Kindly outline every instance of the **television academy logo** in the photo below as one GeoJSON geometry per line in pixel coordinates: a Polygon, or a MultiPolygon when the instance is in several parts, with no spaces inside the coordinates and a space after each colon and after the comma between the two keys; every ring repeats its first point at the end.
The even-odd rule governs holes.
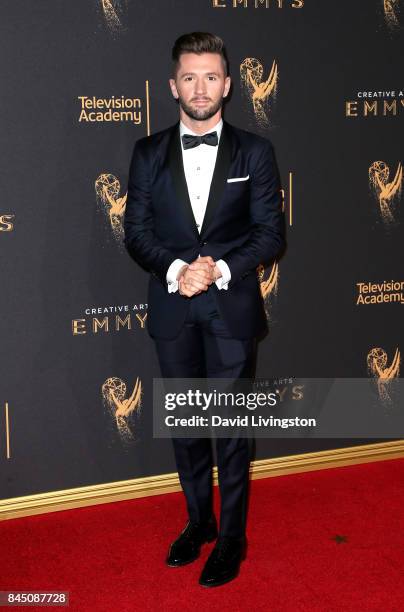
{"type": "Polygon", "coordinates": [[[257,271],[258,278],[260,285],[261,294],[264,301],[264,305],[267,318],[268,320],[270,318],[269,309],[269,301],[271,296],[277,294],[278,289],[279,271],[279,267],[278,262],[275,262],[271,268],[269,272],[265,268],[262,264],[258,266],[257,271]]]}
{"type": "MultiPolygon", "coordinates": [[[[142,102],[140,98],[132,98],[112,95],[110,98],[104,98],[93,96],[76,96],[80,103],[80,112],[78,120],[79,123],[109,123],[132,122],[139,126],[142,122],[142,102]]],[[[148,82],[146,82],[146,111],[148,106],[148,82]]]]}
{"type": "Polygon", "coordinates": [[[0,215],[0,232],[9,232],[13,231],[14,227],[14,224],[12,220],[15,218],[15,214],[2,214],[4,215],[0,215]]]}
{"type": "Polygon", "coordinates": [[[397,202],[401,197],[403,176],[403,170],[401,162],[398,163],[397,169],[393,180],[389,182],[390,174],[390,170],[388,165],[383,161],[376,161],[371,164],[368,173],[370,187],[374,194],[378,202],[381,216],[383,221],[386,225],[395,222],[394,213],[397,202]]]}
{"type": "Polygon", "coordinates": [[[392,279],[391,281],[375,282],[357,282],[356,284],[358,293],[356,299],[356,305],[370,305],[390,303],[395,303],[404,304],[404,281],[396,281],[392,279]]]}
{"type": "Polygon", "coordinates": [[[393,380],[399,377],[401,357],[399,349],[397,347],[394,356],[390,365],[388,365],[388,357],[386,351],[380,347],[375,347],[368,352],[367,359],[368,374],[374,377],[377,387],[380,399],[383,404],[391,404],[391,397],[389,392],[389,388],[393,380]]]}
{"type": "Polygon", "coordinates": [[[252,105],[255,118],[259,126],[264,128],[269,126],[269,114],[276,99],[278,84],[278,67],[276,61],[274,60],[267,79],[263,80],[264,76],[264,68],[260,60],[252,57],[248,57],[240,64],[240,84],[245,98],[247,98],[252,105]]]}
{"type": "Polygon", "coordinates": [[[102,395],[103,401],[115,423],[119,434],[124,442],[132,442],[136,437],[136,427],[141,412],[142,398],[142,382],[137,376],[131,396],[127,397],[127,387],[125,382],[121,379],[117,377],[110,377],[102,384],[102,395]]]}
{"type": "Polygon", "coordinates": [[[127,194],[120,196],[121,185],[119,180],[115,175],[104,173],[99,175],[95,182],[95,189],[97,200],[111,228],[113,236],[121,249],[123,249],[124,230],[123,225],[123,220],[126,206],[127,194]]]}

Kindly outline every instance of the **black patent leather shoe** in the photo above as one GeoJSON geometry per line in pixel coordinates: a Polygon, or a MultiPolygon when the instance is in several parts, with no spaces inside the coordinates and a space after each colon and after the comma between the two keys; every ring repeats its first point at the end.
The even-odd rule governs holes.
{"type": "Polygon", "coordinates": [[[238,576],[241,561],[245,559],[246,549],[246,542],[245,538],[233,538],[224,536],[218,538],[217,542],[208,559],[202,572],[199,582],[202,586],[209,587],[220,586],[234,579],[238,576]]]}
{"type": "Polygon", "coordinates": [[[216,519],[214,515],[208,522],[204,524],[188,522],[186,526],[178,538],[171,544],[166,561],[166,564],[171,567],[176,567],[185,565],[194,561],[200,556],[200,550],[203,543],[210,542],[216,539],[218,534],[216,519]]]}

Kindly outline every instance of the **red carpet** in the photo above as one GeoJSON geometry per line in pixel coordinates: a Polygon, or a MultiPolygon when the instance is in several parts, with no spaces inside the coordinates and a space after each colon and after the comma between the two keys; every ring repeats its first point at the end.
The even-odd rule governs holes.
{"type": "MultiPolygon", "coordinates": [[[[173,610],[196,611],[235,611],[254,610],[276,612],[321,611],[402,612],[404,599],[404,459],[253,481],[248,525],[249,550],[238,580],[216,589],[205,589],[197,584],[202,565],[213,545],[204,546],[201,560],[182,568],[166,568],[163,562],[169,542],[183,528],[186,511],[179,493],[7,521],[1,523],[2,539],[0,570],[0,590],[70,590],[70,611],[123,611],[146,610],[163,612],[173,610]],[[337,544],[334,537],[344,535],[347,540],[337,544]]],[[[31,607],[25,610],[41,610],[45,608],[31,607]]]]}

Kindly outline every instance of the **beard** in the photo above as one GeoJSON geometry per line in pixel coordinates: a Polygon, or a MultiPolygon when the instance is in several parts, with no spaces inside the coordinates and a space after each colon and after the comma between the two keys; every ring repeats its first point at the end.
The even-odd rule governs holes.
{"type": "Polygon", "coordinates": [[[200,121],[204,121],[209,119],[215,115],[219,110],[222,107],[223,101],[222,99],[210,105],[205,108],[195,108],[188,104],[179,96],[178,100],[181,107],[187,116],[194,120],[200,121]]]}

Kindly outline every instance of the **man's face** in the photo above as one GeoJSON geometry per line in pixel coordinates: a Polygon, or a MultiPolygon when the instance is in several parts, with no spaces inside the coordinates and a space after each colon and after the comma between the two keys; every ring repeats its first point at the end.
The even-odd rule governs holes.
{"type": "Polygon", "coordinates": [[[199,55],[194,53],[186,53],[181,55],[175,80],[170,78],[170,85],[173,96],[178,100],[183,111],[191,118],[198,121],[208,120],[215,115],[222,106],[223,98],[227,96],[229,91],[231,82],[230,77],[226,77],[221,56],[216,53],[203,53],[199,55]]]}

